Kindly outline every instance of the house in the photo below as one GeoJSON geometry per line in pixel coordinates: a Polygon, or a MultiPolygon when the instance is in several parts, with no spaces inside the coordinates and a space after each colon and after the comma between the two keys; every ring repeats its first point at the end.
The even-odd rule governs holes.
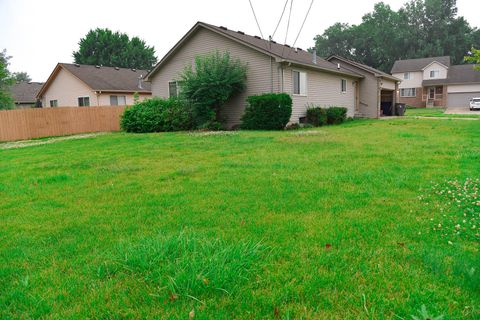
{"type": "Polygon", "coordinates": [[[297,123],[302,121],[306,115],[306,110],[310,104],[322,106],[339,106],[347,108],[349,117],[360,115],[359,83],[365,76],[347,68],[342,64],[333,63],[325,60],[307,51],[263,39],[257,36],[250,36],[241,31],[235,31],[201,22],[198,22],[163,58],[146,77],[146,81],[152,82],[152,95],[165,98],[177,96],[180,88],[179,83],[181,73],[187,65],[192,65],[196,56],[209,54],[216,51],[223,52],[228,51],[233,58],[238,58],[248,65],[246,91],[228,101],[221,115],[226,121],[227,128],[234,128],[240,124],[248,96],[266,93],[279,93],[284,92],[292,95],[293,107],[291,123],[297,123]]]}
{"type": "Polygon", "coordinates": [[[148,72],[144,70],[140,70],[123,68],[98,66],[74,64],[58,63],[54,70],[37,95],[37,98],[41,100],[43,107],[77,107],[100,106],[117,106],[132,105],[134,102],[134,93],[138,94],[140,101],[151,97],[151,91],[150,84],[143,81],[144,77],[148,72]]]}
{"type": "Polygon", "coordinates": [[[392,115],[392,108],[397,101],[397,97],[396,93],[398,89],[398,85],[401,81],[401,80],[386,73],[361,63],[333,55],[326,59],[335,64],[339,64],[348,70],[363,75],[363,77],[359,83],[359,111],[357,115],[358,116],[370,118],[377,118],[381,116],[392,115]]]}
{"type": "Polygon", "coordinates": [[[474,69],[474,65],[451,65],[451,60],[449,56],[437,57],[396,61],[392,69],[392,75],[403,80],[400,85],[399,98],[401,103],[417,107],[468,107],[470,99],[474,97],[480,97],[480,72],[474,69]]]}
{"type": "Polygon", "coordinates": [[[20,82],[13,84],[10,88],[10,92],[15,104],[15,108],[25,108],[40,107],[41,105],[40,101],[36,97],[41,88],[44,83],[34,82],[20,82]]]}

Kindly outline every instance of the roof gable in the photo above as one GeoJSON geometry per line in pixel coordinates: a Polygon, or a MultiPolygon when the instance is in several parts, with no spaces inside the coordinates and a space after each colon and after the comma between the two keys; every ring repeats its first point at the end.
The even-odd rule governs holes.
{"type": "Polygon", "coordinates": [[[435,57],[415,59],[401,60],[396,61],[390,73],[399,73],[410,72],[421,71],[425,69],[429,65],[435,62],[439,63],[449,68],[451,64],[451,60],[449,56],[445,56],[441,57],[435,57]]]}
{"type": "Polygon", "coordinates": [[[362,76],[346,69],[338,69],[337,66],[317,56],[317,64],[313,63],[313,55],[307,51],[301,49],[279,44],[273,41],[268,41],[256,36],[251,36],[239,31],[233,31],[223,27],[219,27],[208,24],[202,22],[198,22],[160,61],[151,72],[147,75],[146,80],[150,81],[151,77],[159,71],[163,64],[167,62],[183,45],[187,41],[196,34],[197,29],[204,28],[221,35],[234,41],[274,58],[279,62],[285,61],[320,70],[345,75],[349,75],[353,77],[361,78],[362,76]]]}
{"type": "Polygon", "coordinates": [[[395,81],[401,81],[401,80],[393,76],[382,71],[369,66],[358,62],[341,57],[336,55],[329,56],[326,60],[331,62],[334,59],[340,60],[344,63],[348,64],[365,71],[375,76],[376,77],[381,77],[389,79],[395,81]]]}

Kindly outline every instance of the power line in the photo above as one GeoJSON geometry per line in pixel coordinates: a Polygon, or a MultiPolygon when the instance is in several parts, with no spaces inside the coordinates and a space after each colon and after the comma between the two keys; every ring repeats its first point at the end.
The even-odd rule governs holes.
{"type": "Polygon", "coordinates": [[[264,39],[265,39],[262,32],[260,25],[255,12],[253,5],[251,0],[249,0],[250,6],[252,10],[255,20],[261,36],[263,40],[264,39]]]}
{"type": "Polygon", "coordinates": [[[302,24],[298,34],[293,45],[294,48],[296,44],[302,31],[308,17],[313,5],[314,1],[315,0],[312,0],[309,8],[306,15],[304,20],[302,24]]]}
{"type": "Polygon", "coordinates": [[[286,0],[281,16],[276,27],[274,32],[273,33],[271,37],[273,38],[275,35],[283,18],[284,14],[286,10],[286,8],[288,4],[289,0],[286,0]]]}
{"type": "Polygon", "coordinates": [[[289,14],[289,18],[288,20],[286,34],[284,44],[288,43],[287,42],[288,35],[289,31],[290,24],[292,11],[293,4],[293,0],[291,0],[290,10],[289,14]]]}

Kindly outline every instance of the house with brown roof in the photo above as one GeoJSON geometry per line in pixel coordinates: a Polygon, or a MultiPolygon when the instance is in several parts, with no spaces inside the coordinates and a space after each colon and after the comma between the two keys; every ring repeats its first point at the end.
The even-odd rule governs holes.
{"type": "MultiPolygon", "coordinates": [[[[293,102],[292,123],[297,123],[302,121],[306,115],[307,108],[312,104],[323,107],[336,106],[347,108],[349,117],[362,115],[360,104],[360,83],[365,76],[349,67],[344,63],[333,63],[305,50],[284,45],[256,36],[250,36],[241,31],[235,31],[201,22],[198,22],[163,58],[147,76],[145,80],[151,82],[152,88],[152,95],[165,98],[177,96],[180,89],[179,81],[181,73],[187,65],[193,65],[195,57],[212,53],[228,51],[232,57],[237,58],[248,65],[246,91],[228,101],[221,115],[226,121],[228,129],[239,125],[246,106],[246,100],[248,96],[266,93],[287,93],[291,95],[293,102]]],[[[378,118],[377,104],[371,107],[376,109],[367,115],[378,118]]],[[[371,94],[378,96],[378,90],[376,86],[371,94]]]]}
{"type": "Polygon", "coordinates": [[[443,107],[454,108],[458,107],[467,108],[471,99],[475,97],[480,97],[480,72],[474,69],[475,65],[451,65],[451,60],[449,56],[437,57],[396,61],[392,69],[392,75],[403,80],[399,87],[399,101],[406,104],[417,107],[443,107]]]}
{"type": "Polygon", "coordinates": [[[15,104],[15,108],[24,108],[41,107],[41,102],[37,98],[38,93],[43,85],[43,83],[35,82],[20,82],[13,84],[10,88],[10,92],[15,104]]]}
{"type": "Polygon", "coordinates": [[[401,80],[380,70],[374,68],[361,63],[338,56],[334,55],[326,59],[326,60],[335,64],[340,64],[346,69],[364,76],[359,82],[359,111],[357,115],[358,116],[370,118],[376,118],[382,116],[389,116],[393,115],[393,107],[397,102],[397,98],[396,91],[401,80]]]}
{"type": "Polygon", "coordinates": [[[119,106],[132,105],[134,102],[134,94],[137,93],[140,101],[151,97],[151,88],[149,83],[144,82],[144,78],[148,72],[145,70],[74,64],[60,63],[57,65],[48,79],[37,94],[37,98],[41,100],[43,107],[77,107],[100,106],[119,106]]]}

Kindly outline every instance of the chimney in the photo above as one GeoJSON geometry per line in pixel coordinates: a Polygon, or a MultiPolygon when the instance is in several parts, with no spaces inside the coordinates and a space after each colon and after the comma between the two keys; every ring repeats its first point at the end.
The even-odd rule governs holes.
{"type": "Polygon", "coordinates": [[[139,89],[143,89],[143,75],[140,75],[138,79],[138,87],[139,89]]]}
{"type": "Polygon", "coordinates": [[[313,54],[312,52],[313,57],[311,58],[313,58],[312,62],[315,64],[317,64],[317,49],[315,48],[313,48],[313,54]]]}

